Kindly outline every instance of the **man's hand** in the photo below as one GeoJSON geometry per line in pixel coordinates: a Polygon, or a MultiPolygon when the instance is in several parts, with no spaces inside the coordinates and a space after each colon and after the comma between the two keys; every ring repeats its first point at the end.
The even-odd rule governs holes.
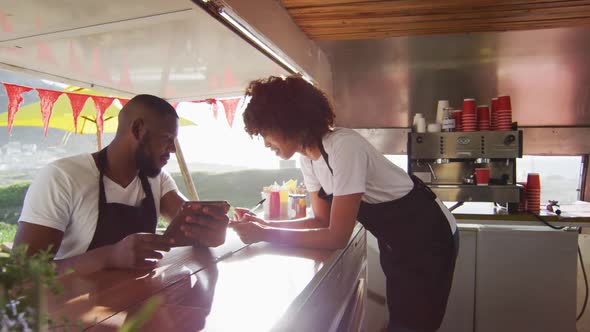
{"type": "Polygon", "coordinates": [[[198,213],[190,213],[190,206],[185,209],[184,206],[180,216],[184,219],[180,229],[185,236],[194,240],[195,240],[198,245],[209,247],[217,247],[225,242],[226,232],[229,219],[223,210],[208,206],[198,210],[198,213]]]}
{"type": "Polygon", "coordinates": [[[163,256],[159,251],[169,251],[175,240],[160,235],[149,233],[136,233],[128,236],[111,246],[109,254],[105,263],[106,267],[126,269],[152,269],[163,256]]]}

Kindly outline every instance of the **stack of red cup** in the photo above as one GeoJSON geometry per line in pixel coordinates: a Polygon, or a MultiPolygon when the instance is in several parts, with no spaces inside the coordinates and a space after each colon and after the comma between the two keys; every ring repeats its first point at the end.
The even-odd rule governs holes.
{"type": "Polygon", "coordinates": [[[499,96],[497,103],[497,130],[504,131],[508,131],[512,129],[512,116],[511,103],[510,96],[499,96]]]}
{"type": "Polygon", "coordinates": [[[526,207],[528,212],[539,214],[540,210],[540,196],[541,194],[540,177],[538,173],[529,173],[527,177],[526,190],[526,207]]]}
{"type": "Polygon", "coordinates": [[[526,210],[527,204],[526,206],[527,198],[527,183],[525,182],[518,182],[518,184],[522,186],[523,190],[523,192],[520,200],[518,206],[518,211],[521,212],[525,212],[526,210]]]}
{"type": "Polygon", "coordinates": [[[498,102],[498,98],[493,98],[491,102],[491,130],[498,130],[497,127],[497,118],[498,114],[497,112],[498,108],[497,106],[498,102]]]}
{"type": "Polygon", "coordinates": [[[490,129],[490,116],[489,107],[486,105],[479,105],[481,106],[477,106],[477,118],[478,130],[483,131],[489,131],[490,129]]]}
{"type": "Polygon", "coordinates": [[[453,115],[455,122],[455,131],[461,131],[463,130],[462,125],[462,111],[460,110],[455,110],[453,111],[453,115]]]}
{"type": "Polygon", "coordinates": [[[477,131],[476,110],[475,100],[470,98],[464,99],[463,103],[462,118],[462,131],[469,132],[477,131]]]}

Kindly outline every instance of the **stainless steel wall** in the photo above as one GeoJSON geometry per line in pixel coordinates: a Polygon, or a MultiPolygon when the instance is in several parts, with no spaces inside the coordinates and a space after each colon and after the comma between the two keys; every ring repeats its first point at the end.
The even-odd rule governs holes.
{"type": "Polygon", "coordinates": [[[463,98],[476,98],[479,104],[488,104],[491,98],[505,93],[512,96],[513,119],[523,126],[590,126],[590,28],[585,27],[558,29],[453,35],[403,37],[355,41],[335,41],[321,42],[320,46],[326,51],[332,65],[334,90],[334,100],[337,111],[336,125],[357,128],[377,128],[408,127],[415,112],[424,113],[428,121],[434,121],[437,99],[449,99],[453,106],[460,107],[463,98]]]}

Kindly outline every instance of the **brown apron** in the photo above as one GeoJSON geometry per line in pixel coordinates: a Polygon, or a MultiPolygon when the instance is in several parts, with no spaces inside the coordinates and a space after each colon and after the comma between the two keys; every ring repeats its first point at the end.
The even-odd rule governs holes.
{"type": "Polygon", "coordinates": [[[149,182],[146,176],[140,171],[138,175],[146,196],[142,201],[139,207],[130,206],[118,203],[107,203],[103,179],[105,170],[107,163],[107,158],[106,147],[99,152],[97,165],[100,173],[99,180],[99,191],[98,218],[95,232],[88,249],[89,250],[116,243],[131,234],[143,232],[151,233],[155,233],[157,222],[157,217],[154,198],[149,182]]]}
{"type": "MultiPolygon", "coordinates": [[[[450,292],[458,247],[458,238],[454,238],[446,217],[435,200],[436,196],[424,183],[414,176],[410,176],[414,183],[413,189],[403,197],[392,201],[375,204],[370,204],[362,201],[356,219],[377,238],[380,251],[380,262],[386,278],[386,291],[390,322],[390,328],[403,327],[423,331],[435,331],[440,327],[446,308],[447,300],[450,292]]],[[[333,172],[328,160],[328,155],[320,142],[320,151],[331,173],[333,172]]],[[[319,198],[332,202],[333,194],[328,196],[322,187],[319,192],[319,198]]]]}

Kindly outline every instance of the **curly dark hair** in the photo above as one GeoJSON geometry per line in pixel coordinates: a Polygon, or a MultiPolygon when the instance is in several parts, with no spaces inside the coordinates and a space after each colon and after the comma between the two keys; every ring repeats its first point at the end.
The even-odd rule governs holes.
{"type": "Polygon", "coordinates": [[[317,146],[325,134],[332,130],[335,116],[332,105],[324,92],[297,75],[292,75],[285,78],[273,76],[267,78],[251,81],[244,95],[251,98],[243,114],[244,123],[246,132],[252,136],[263,135],[265,131],[272,131],[281,135],[285,138],[297,140],[304,148],[317,146]]]}

